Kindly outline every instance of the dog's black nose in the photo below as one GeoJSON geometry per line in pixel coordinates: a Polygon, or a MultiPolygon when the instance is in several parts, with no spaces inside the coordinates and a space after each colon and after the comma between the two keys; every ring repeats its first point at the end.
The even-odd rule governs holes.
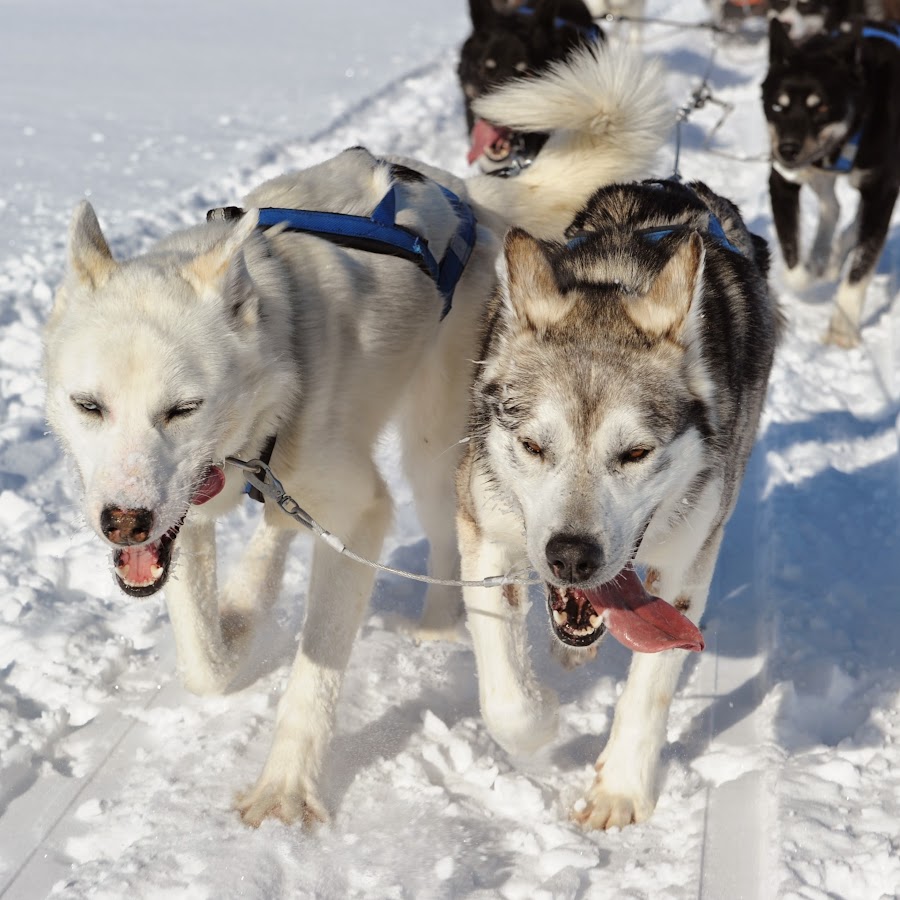
{"type": "Polygon", "coordinates": [[[801,149],[801,142],[792,140],[785,140],[780,142],[778,146],[779,154],[783,160],[789,162],[793,161],[799,156],[801,149]]]}
{"type": "Polygon", "coordinates": [[[547,561],[555,576],[562,581],[572,584],[576,584],[589,580],[600,567],[604,560],[603,549],[594,541],[583,536],[561,533],[553,536],[547,543],[545,552],[547,561]]]}
{"type": "Polygon", "coordinates": [[[123,509],[116,507],[108,506],[101,511],[100,524],[103,533],[111,543],[125,546],[139,544],[147,540],[152,529],[153,523],[153,513],[149,510],[141,508],[133,509],[123,509]]]}

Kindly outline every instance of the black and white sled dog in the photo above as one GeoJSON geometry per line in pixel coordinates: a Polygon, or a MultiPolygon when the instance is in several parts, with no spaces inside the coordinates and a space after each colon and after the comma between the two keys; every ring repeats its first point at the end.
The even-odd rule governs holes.
{"type": "Polygon", "coordinates": [[[816,278],[837,279],[846,264],[825,340],[844,347],[857,344],[865,294],[885,242],[900,183],[900,27],[895,23],[858,22],[835,33],[813,37],[799,46],[793,45],[780,21],[770,22],[770,63],[761,93],[770,133],[772,157],[769,185],[774,221],[786,268],[787,284],[800,290],[816,278]],[[806,263],[801,262],[799,215],[800,189],[807,184],[819,199],[818,227],[806,263]],[[844,175],[859,192],[859,206],[854,221],[832,245],[839,212],[834,183],[844,175]]]}
{"type": "Polygon", "coordinates": [[[563,60],[575,48],[603,41],[603,33],[582,0],[537,0],[506,5],[501,12],[493,0],[468,0],[473,31],[461,46],[458,73],[463,93],[468,134],[470,138],[469,164],[478,162],[480,170],[487,172],[514,170],[528,165],[542,148],[548,137],[547,132],[518,132],[479,116],[473,108],[473,102],[504,82],[543,71],[550,63],[563,60]]]}
{"type": "MultiPolygon", "coordinates": [[[[217,589],[215,520],[241,500],[246,475],[225,459],[255,460],[269,451],[272,469],[290,496],[357,554],[376,559],[391,516],[390,498],[372,457],[373,443],[391,417],[400,421],[406,466],[430,546],[429,574],[454,579],[459,567],[454,524],[456,447],[464,434],[480,318],[496,280],[497,237],[514,221],[548,236],[561,233],[595,186],[649,170],[671,117],[659,68],[627,53],[588,53],[530,83],[526,114],[551,107],[555,113],[541,126],[552,133],[540,162],[515,180],[478,176],[466,182],[423,164],[385,161],[358,147],[312,168],[273,179],[248,194],[241,208],[222,209],[209,222],[174,233],[139,257],[115,260],[90,205],[82,202],[71,221],[69,270],[57,293],[44,338],[48,420],[80,475],[84,518],[112,551],[116,581],[127,594],[146,597],[164,586],[181,674],[190,691],[223,691],[232,679],[257,621],[278,596],[288,546],[298,524],[267,499],[263,521],[223,590],[217,589]],[[584,92],[586,73],[597,90],[584,92]]],[[[335,541],[315,546],[302,641],[279,709],[272,751],[255,786],[237,802],[244,821],[255,826],[268,816],[309,822],[326,817],[318,786],[328,750],[342,678],[372,585],[373,571],[338,554],[335,541]]],[[[423,628],[439,630],[463,612],[458,589],[433,585],[426,597],[423,628]]],[[[518,121],[523,98],[513,91],[489,99],[498,121],[518,121]]]]}
{"type": "MultiPolygon", "coordinates": [[[[492,301],[479,360],[468,449],[458,472],[458,528],[464,578],[478,580],[489,574],[533,568],[547,585],[548,617],[563,658],[585,657],[607,630],[636,652],[606,748],[597,760],[597,777],[577,818],[591,829],[621,826],[646,819],[655,807],[656,775],[671,700],[686,652],[704,646],[696,624],[703,613],[724,527],[734,505],[756,432],[780,325],[779,312],[767,286],[768,251],[764,240],[748,233],[735,206],[699,183],[648,182],[601,188],[572,222],[568,243],[540,240],[514,227],[505,238],[499,287],[492,301]],[[648,567],[643,585],[633,566],[648,567]]],[[[481,711],[497,741],[512,751],[532,750],[553,735],[556,725],[556,698],[536,681],[527,654],[524,590],[512,586],[464,590],[479,675],[481,711]]]]}

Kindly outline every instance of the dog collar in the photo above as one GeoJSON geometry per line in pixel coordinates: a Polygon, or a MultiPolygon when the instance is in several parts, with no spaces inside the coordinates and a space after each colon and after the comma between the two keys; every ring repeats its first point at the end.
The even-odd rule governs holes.
{"type": "Polygon", "coordinates": [[[840,148],[833,162],[827,163],[823,160],[812,164],[823,171],[847,174],[853,169],[862,134],[861,128],[850,137],[840,148]]]}
{"type": "MultiPolygon", "coordinates": [[[[441,320],[450,312],[454,292],[473,250],[476,240],[476,219],[470,206],[448,189],[436,183],[456,213],[459,224],[440,262],[435,259],[425,238],[410,229],[396,223],[396,192],[393,184],[369,217],[323,211],[282,208],[264,208],[259,210],[259,228],[285,225],[285,230],[316,235],[341,246],[400,257],[414,263],[433,280],[444,301],[441,320]]],[[[207,221],[240,218],[245,211],[237,207],[211,209],[207,214],[207,221]]]]}

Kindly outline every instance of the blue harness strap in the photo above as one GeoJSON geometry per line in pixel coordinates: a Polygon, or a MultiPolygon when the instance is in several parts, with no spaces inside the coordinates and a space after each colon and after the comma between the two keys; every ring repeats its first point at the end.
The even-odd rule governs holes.
{"type": "MultiPolygon", "coordinates": [[[[847,174],[852,171],[862,135],[861,127],[842,145],[836,159],[832,163],[820,162],[814,165],[821,170],[841,174],[847,174]]],[[[864,25],[861,29],[860,36],[864,39],[881,39],[893,44],[896,49],[900,50],[900,23],[886,21],[881,23],[872,23],[864,25]]],[[[834,31],[834,35],[840,34],[840,31],[834,31]]]]}
{"type": "MultiPolygon", "coordinates": [[[[726,249],[743,257],[743,252],[729,240],[720,221],[711,210],[708,210],[707,232],[714,241],[726,249]]],[[[635,234],[654,243],[669,235],[688,230],[689,226],[683,225],[666,225],[635,230],[635,234]]],[[[686,185],[676,180],[667,179],[645,181],[641,183],[657,190],[676,189],[694,199],[699,199],[698,195],[686,185]]],[[[566,247],[571,250],[577,247],[588,239],[590,233],[581,233],[574,236],[567,242],[566,247]]]]}
{"type": "MultiPolygon", "coordinates": [[[[445,187],[437,184],[458,218],[458,226],[440,262],[435,259],[425,238],[410,229],[396,223],[396,193],[393,184],[369,217],[321,211],[284,208],[264,208],[259,210],[259,227],[266,228],[282,224],[286,230],[316,235],[341,246],[400,257],[414,263],[433,280],[444,301],[441,313],[441,320],[450,312],[455,289],[474,248],[477,238],[476,219],[470,206],[445,187]]],[[[236,218],[244,212],[232,206],[221,210],[211,210],[206,218],[236,218]]]]}
{"type": "Polygon", "coordinates": [[[900,49],[900,23],[887,21],[877,24],[868,24],[863,27],[861,31],[861,37],[868,39],[880,39],[885,40],[891,43],[898,49],[900,49]]]}
{"type": "MultiPolygon", "coordinates": [[[[589,41],[598,42],[602,41],[604,36],[601,28],[594,22],[588,27],[556,15],[553,22],[554,28],[559,29],[567,27],[573,28],[578,31],[581,36],[589,41]]],[[[523,5],[516,9],[514,13],[528,16],[532,15],[536,12],[532,7],[523,5]]]]}

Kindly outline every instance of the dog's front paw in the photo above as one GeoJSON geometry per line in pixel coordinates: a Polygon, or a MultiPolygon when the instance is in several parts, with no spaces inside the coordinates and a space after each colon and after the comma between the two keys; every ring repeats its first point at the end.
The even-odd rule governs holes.
{"type": "Polygon", "coordinates": [[[614,827],[620,828],[644,821],[652,814],[654,807],[652,798],[638,791],[619,791],[610,789],[604,782],[602,770],[597,775],[585,798],[577,804],[572,813],[572,819],[587,830],[604,830],[614,827]]]}
{"type": "Polygon", "coordinates": [[[859,344],[860,338],[859,331],[839,309],[833,315],[823,339],[824,343],[847,349],[853,348],[859,344]]]}
{"type": "Polygon", "coordinates": [[[804,265],[798,265],[792,268],[784,268],[783,280],[786,287],[795,292],[803,292],[808,288],[814,279],[813,273],[804,265]]]}
{"type": "Polygon", "coordinates": [[[558,725],[558,697],[551,689],[540,688],[540,698],[530,699],[525,696],[505,698],[495,698],[483,704],[482,714],[493,738],[507,751],[514,754],[534,752],[549,742],[556,736],[558,725]]]}
{"type": "Polygon", "coordinates": [[[235,806],[245,824],[256,829],[266,818],[276,818],[288,825],[299,821],[305,829],[310,829],[319,824],[327,823],[328,815],[321,801],[309,791],[287,785],[287,779],[269,780],[263,775],[254,787],[236,798],[235,806]]]}

